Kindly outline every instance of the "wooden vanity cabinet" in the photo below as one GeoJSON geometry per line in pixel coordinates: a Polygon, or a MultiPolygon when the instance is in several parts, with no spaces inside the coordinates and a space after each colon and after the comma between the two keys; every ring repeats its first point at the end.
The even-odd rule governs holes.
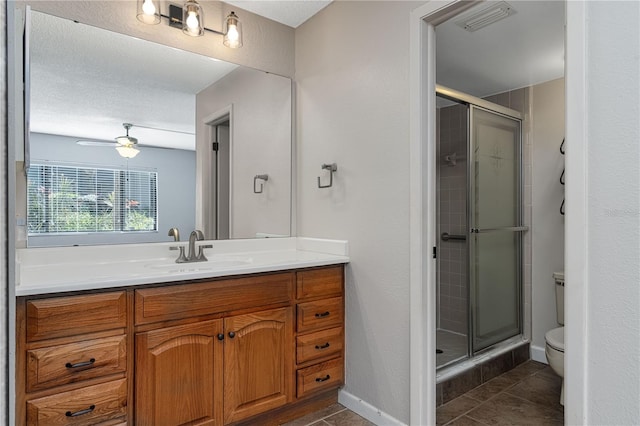
{"type": "Polygon", "coordinates": [[[17,409],[19,424],[87,425],[92,424],[179,425],[278,424],[337,401],[337,389],[344,381],[344,296],[343,269],[342,265],[285,272],[260,274],[205,281],[136,288],[95,294],[88,292],[64,297],[20,298],[18,304],[17,409]],[[60,365],[71,364],[71,369],[60,365]]]}

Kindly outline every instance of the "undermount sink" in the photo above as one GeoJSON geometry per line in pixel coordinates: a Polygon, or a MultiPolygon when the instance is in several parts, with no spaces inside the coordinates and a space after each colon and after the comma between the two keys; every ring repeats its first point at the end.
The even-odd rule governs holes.
{"type": "Polygon", "coordinates": [[[254,261],[248,257],[231,257],[227,256],[215,257],[216,256],[210,258],[205,262],[199,262],[177,263],[174,260],[170,263],[154,263],[145,265],[147,268],[159,270],[169,273],[180,273],[206,271],[248,265],[254,261]]]}

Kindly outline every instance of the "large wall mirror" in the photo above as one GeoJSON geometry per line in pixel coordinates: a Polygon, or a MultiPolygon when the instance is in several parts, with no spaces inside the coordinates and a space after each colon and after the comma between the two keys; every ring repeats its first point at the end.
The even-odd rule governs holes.
{"type": "Polygon", "coordinates": [[[292,111],[290,79],[105,30],[31,10],[30,25],[30,108],[29,163],[26,190],[28,241],[29,247],[110,244],[171,241],[167,230],[177,226],[185,238],[195,228],[203,229],[206,239],[247,238],[289,236],[291,231],[291,129],[292,111]],[[116,137],[136,138],[138,143],[130,148],[117,143],[116,137]]]}

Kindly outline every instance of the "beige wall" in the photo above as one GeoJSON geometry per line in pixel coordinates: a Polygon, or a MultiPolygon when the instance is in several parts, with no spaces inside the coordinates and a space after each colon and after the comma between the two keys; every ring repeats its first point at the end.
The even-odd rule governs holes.
{"type": "MultiPolygon", "coordinates": [[[[296,30],[297,134],[298,235],[349,240],[351,261],[347,269],[346,294],[346,382],[345,391],[405,423],[409,421],[409,88],[409,13],[422,2],[380,1],[371,2],[339,1],[333,3],[296,30]],[[333,188],[317,189],[317,176],[327,177],[320,165],[333,162],[338,165],[333,188]]],[[[379,424],[390,424],[383,419],[379,424]]]]}
{"type": "MultiPolygon", "coordinates": [[[[196,98],[197,190],[196,212],[198,229],[205,229],[207,221],[204,217],[199,217],[204,210],[198,203],[208,206],[211,192],[210,183],[211,145],[210,132],[206,120],[227,107],[232,108],[231,139],[231,186],[230,207],[231,221],[230,238],[254,238],[257,233],[290,235],[291,199],[291,126],[292,122],[291,79],[242,67],[235,70],[198,94],[196,98]],[[263,185],[263,194],[253,193],[253,177],[260,174],[267,174],[269,178],[263,185]]],[[[204,235],[210,235],[206,229],[204,235]]]]}
{"type": "MultiPolygon", "coordinates": [[[[0,242],[0,297],[0,402],[0,424],[8,424],[7,389],[8,384],[7,380],[8,346],[9,333],[7,333],[8,316],[7,301],[7,286],[8,280],[6,242],[8,238],[7,219],[7,209],[3,207],[0,211],[0,242]]],[[[8,145],[6,140],[7,128],[7,118],[5,101],[7,92],[7,85],[6,66],[7,62],[6,51],[6,16],[4,7],[0,7],[0,55],[1,59],[0,66],[0,99],[3,99],[0,118],[0,138],[1,142],[0,155],[0,186],[6,189],[7,181],[7,151],[8,145]]],[[[7,190],[2,190],[0,194],[0,205],[7,206],[8,196],[7,190]]]]}
{"type": "Polygon", "coordinates": [[[532,355],[537,359],[543,361],[545,344],[544,335],[547,331],[558,326],[556,321],[555,284],[552,273],[564,270],[564,217],[560,213],[560,208],[564,195],[564,186],[560,184],[559,180],[564,168],[564,157],[558,149],[564,137],[564,113],[565,109],[564,92],[564,79],[558,79],[532,87],[531,106],[532,124],[531,128],[532,142],[532,257],[532,355]]]}

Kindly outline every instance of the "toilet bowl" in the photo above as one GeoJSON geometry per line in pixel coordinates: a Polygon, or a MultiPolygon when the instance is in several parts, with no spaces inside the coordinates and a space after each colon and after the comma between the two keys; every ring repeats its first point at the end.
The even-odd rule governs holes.
{"type": "Polygon", "coordinates": [[[564,337],[564,273],[557,272],[553,274],[556,286],[556,301],[557,321],[562,327],[555,328],[548,331],[545,335],[545,354],[550,367],[556,374],[562,378],[562,388],[561,392],[560,403],[564,406],[564,354],[565,350],[564,337]]]}
{"type": "Polygon", "coordinates": [[[560,402],[564,406],[564,327],[559,327],[548,331],[545,335],[545,342],[546,340],[545,353],[546,357],[551,368],[556,374],[562,378],[562,386],[560,402]]]}

